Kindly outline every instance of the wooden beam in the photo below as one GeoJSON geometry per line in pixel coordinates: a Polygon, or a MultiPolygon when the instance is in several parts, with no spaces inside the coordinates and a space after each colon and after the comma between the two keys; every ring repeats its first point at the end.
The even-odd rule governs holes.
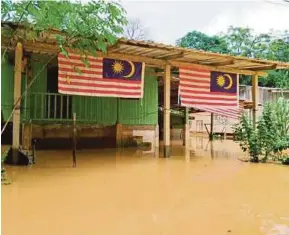
{"type": "Polygon", "coordinates": [[[153,51],[155,50],[153,49],[143,49],[142,52],[141,52],[136,55],[141,56],[143,56],[152,52],[153,51]]]}
{"type": "Polygon", "coordinates": [[[256,120],[257,120],[256,116],[258,108],[258,101],[259,103],[258,98],[258,75],[254,75],[252,78],[252,94],[253,108],[253,112],[252,114],[253,118],[252,116],[253,124],[254,128],[256,128],[256,120]]]}
{"type": "Polygon", "coordinates": [[[184,109],[184,121],[183,136],[183,146],[187,146],[188,148],[189,138],[190,138],[189,133],[190,135],[189,130],[189,109],[190,108],[186,107],[184,109]]]}
{"type": "Polygon", "coordinates": [[[97,54],[98,56],[112,59],[127,60],[133,61],[136,62],[144,62],[148,64],[157,65],[160,67],[162,67],[165,65],[165,61],[163,60],[155,59],[147,57],[141,56],[137,56],[125,54],[117,53],[111,53],[97,52],[97,54]]]}
{"type": "Polygon", "coordinates": [[[185,55],[184,54],[183,52],[179,53],[174,53],[163,55],[156,57],[159,59],[163,59],[168,60],[181,58],[185,55]]]}
{"type": "Polygon", "coordinates": [[[165,68],[164,87],[164,116],[163,120],[164,120],[163,128],[164,128],[163,132],[164,138],[163,136],[164,142],[164,157],[170,157],[170,83],[171,71],[171,67],[170,65],[166,65],[165,68]]]}
{"type": "Polygon", "coordinates": [[[168,62],[171,66],[178,67],[195,67],[196,65],[201,68],[217,71],[222,72],[234,73],[246,75],[252,75],[265,76],[268,74],[264,72],[258,72],[247,70],[242,70],[227,68],[220,66],[211,66],[195,64],[187,62],[183,62],[171,60],[168,61],[168,62]]]}
{"type": "Polygon", "coordinates": [[[119,148],[122,146],[122,124],[121,124],[117,122],[116,125],[116,147],[119,148]]]}
{"type": "Polygon", "coordinates": [[[230,65],[234,64],[234,60],[225,60],[227,61],[217,62],[210,62],[202,63],[202,60],[200,63],[204,65],[213,66],[219,66],[230,65]]]}
{"type": "Polygon", "coordinates": [[[214,113],[211,113],[211,117],[210,128],[210,133],[209,138],[212,142],[213,139],[214,131],[214,113]]]}
{"type": "Polygon", "coordinates": [[[275,64],[271,64],[273,65],[259,66],[253,66],[249,67],[248,65],[248,67],[244,67],[244,69],[248,69],[252,71],[259,71],[276,69],[277,67],[277,65],[275,64]]]}
{"type": "MultiPolygon", "coordinates": [[[[138,56],[120,53],[114,53],[97,51],[97,56],[102,57],[110,58],[112,59],[129,60],[137,62],[145,62],[146,64],[157,65],[158,67],[162,67],[166,64],[165,60],[158,59],[154,59],[149,57],[142,56],[138,56]]],[[[41,51],[46,52],[50,54],[54,54],[59,52],[59,47],[56,45],[50,45],[42,43],[38,43],[37,42],[33,43],[29,43],[23,44],[24,50],[32,52],[39,51],[41,51]]],[[[80,51],[79,50],[66,48],[67,51],[73,53],[80,53],[80,51]]]]}
{"type": "MultiPolygon", "coordinates": [[[[190,62],[185,62],[172,59],[170,60],[159,59],[155,59],[149,56],[143,56],[159,49],[146,49],[150,52],[140,53],[137,55],[130,55],[122,53],[111,53],[97,52],[99,56],[113,59],[117,59],[130,60],[137,62],[144,62],[152,65],[156,65],[160,67],[164,67],[168,62],[171,66],[178,67],[188,67],[197,65],[200,67],[216,71],[225,72],[237,73],[247,75],[251,75],[266,76],[267,73],[259,71],[254,71],[239,69],[230,68],[221,66],[198,65],[199,62],[192,61],[190,62]]],[[[41,51],[49,53],[56,53],[59,51],[59,47],[56,45],[41,43],[36,42],[34,43],[29,42],[22,45],[25,50],[33,52],[37,51],[41,51]]],[[[75,53],[79,53],[79,50],[69,50],[75,53]]],[[[8,47],[10,46],[5,44],[4,47],[8,47]]]]}
{"type": "Polygon", "coordinates": [[[18,160],[18,151],[20,144],[20,109],[21,101],[17,102],[21,96],[21,84],[22,66],[23,48],[22,44],[18,42],[15,49],[15,59],[14,80],[14,106],[16,106],[15,112],[13,114],[13,130],[12,151],[12,159],[14,164],[17,164],[18,160]]]}

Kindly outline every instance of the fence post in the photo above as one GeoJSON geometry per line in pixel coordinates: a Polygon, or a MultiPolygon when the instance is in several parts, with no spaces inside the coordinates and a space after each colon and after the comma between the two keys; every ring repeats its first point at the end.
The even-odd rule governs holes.
{"type": "Polygon", "coordinates": [[[73,126],[72,136],[73,134],[72,143],[73,141],[72,145],[73,144],[72,148],[73,160],[73,167],[76,167],[76,133],[77,135],[76,131],[77,133],[76,126],[76,113],[73,113],[72,128],[73,126]]]}

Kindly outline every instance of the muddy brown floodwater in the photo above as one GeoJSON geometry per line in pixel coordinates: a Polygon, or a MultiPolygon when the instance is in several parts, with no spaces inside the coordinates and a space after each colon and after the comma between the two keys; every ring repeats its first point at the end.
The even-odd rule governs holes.
{"type": "Polygon", "coordinates": [[[206,138],[194,137],[191,141],[190,151],[174,144],[172,151],[172,157],[168,159],[147,154],[142,154],[138,151],[130,149],[120,151],[108,150],[100,150],[78,151],[77,156],[77,168],[71,168],[72,163],[70,151],[37,151],[37,164],[31,167],[7,167],[8,178],[12,181],[12,185],[2,185],[2,235],[9,235],[134,235],[178,235],[182,234],[211,235],[233,234],[238,235],[289,235],[289,167],[273,164],[253,164],[240,162],[236,159],[243,155],[238,146],[230,140],[222,141],[214,141],[211,145],[206,138]]]}

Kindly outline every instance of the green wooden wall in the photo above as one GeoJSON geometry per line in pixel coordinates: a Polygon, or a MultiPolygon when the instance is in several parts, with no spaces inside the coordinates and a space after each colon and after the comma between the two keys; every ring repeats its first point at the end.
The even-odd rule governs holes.
{"type": "Polygon", "coordinates": [[[14,75],[13,66],[9,64],[7,60],[4,60],[1,64],[1,106],[2,116],[2,120],[6,121],[11,113],[13,108],[13,99],[14,93],[13,95],[14,81],[14,75]]]}
{"type": "Polygon", "coordinates": [[[158,96],[157,91],[158,84],[156,78],[153,76],[145,76],[144,87],[144,95],[143,99],[134,100],[130,99],[105,98],[101,97],[93,97],[77,96],[73,96],[73,112],[75,112],[78,120],[85,120],[89,119],[89,121],[94,123],[108,125],[112,125],[118,122],[122,124],[137,124],[141,125],[143,124],[152,125],[157,124],[158,120],[158,96]]]}
{"type": "MultiPolygon", "coordinates": [[[[7,121],[13,109],[14,103],[14,66],[9,63],[7,59],[3,59],[1,63],[1,103],[2,119],[3,121],[7,121]]],[[[21,92],[24,92],[25,88],[26,80],[26,76],[22,74],[21,88],[21,92]]],[[[21,107],[23,112],[24,107],[23,105],[21,107]]],[[[25,118],[23,117],[25,116],[21,115],[21,119],[25,118]]],[[[22,98],[21,102],[25,101],[22,98]]]]}
{"type": "Polygon", "coordinates": [[[119,122],[122,124],[136,124],[134,125],[148,124],[153,125],[158,123],[158,84],[157,79],[153,76],[146,76],[144,83],[144,96],[142,100],[136,100],[120,99],[118,111],[119,111],[119,122]]]}
{"type": "Polygon", "coordinates": [[[31,60],[31,64],[32,76],[32,80],[36,75],[37,77],[28,91],[27,96],[27,107],[26,120],[30,120],[30,116],[32,118],[35,113],[38,114],[44,113],[45,110],[41,110],[46,107],[46,99],[40,99],[40,97],[37,99],[30,99],[32,98],[31,93],[33,92],[42,93],[46,93],[47,91],[47,69],[45,65],[46,65],[47,58],[36,55],[32,55],[31,60]],[[41,105],[42,101],[44,104],[41,105]]]}
{"type": "MultiPolygon", "coordinates": [[[[158,123],[158,85],[156,77],[150,75],[146,75],[144,82],[144,95],[143,99],[136,100],[130,99],[123,99],[103,97],[95,97],[73,96],[72,99],[72,112],[75,112],[79,121],[89,123],[104,125],[113,125],[118,122],[122,124],[132,124],[143,125],[141,124],[153,125],[158,123]]],[[[32,77],[38,76],[34,83],[28,91],[26,99],[23,99],[21,105],[22,111],[21,116],[23,121],[36,120],[45,123],[61,122],[63,120],[57,119],[48,120],[44,118],[46,110],[41,110],[46,108],[46,97],[34,99],[39,96],[31,95],[34,93],[47,93],[47,68],[42,69],[45,64],[45,59],[34,54],[31,59],[32,77]]],[[[2,119],[6,120],[12,111],[13,105],[14,70],[14,68],[5,60],[2,64],[1,77],[1,108],[3,116],[2,119]]],[[[23,76],[22,83],[22,93],[25,89],[26,85],[26,78],[23,76]]],[[[148,74],[149,70],[148,68],[145,73],[148,74]]]]}

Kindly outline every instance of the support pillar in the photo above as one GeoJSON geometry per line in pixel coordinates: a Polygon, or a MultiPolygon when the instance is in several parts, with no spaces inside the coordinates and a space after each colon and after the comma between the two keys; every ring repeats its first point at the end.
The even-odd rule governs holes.
{"type": "Polygon", "coordinates": [[[257,120],[256,116],[258,108],[258,101],[259,103],[258,98],[258,75],[253,75],[252,80],[252,94],[253,108],[252,113],[253,127],[256,128],[256,120],[257,120]]]}
{"type": "Polygon", "coordinates": [[[13,114],[13,130],[12,151],[12,159],[14,165],[18,162],[18,151],[20,144],[20,109],[21,101],[17,102],[21,96],[21,84],[22,66],[23,48],[22,44],[18,42],[15,49],[15,59],[14,80],[14,107],[16,104],[16,108],[13,114]]]}
{"type": "Polygon", "coordinates": [[[164,129],[163,135],[164,145],[164,156],[165,158],[170,157],[171,153],[170,146],[170,83],[171,71],[171,67],[170,65],[166,65],[165,67],[164,86],[164,119],[163,117],[164,123],[163,127],[164,129]]]}
{"type": "Polygon", "coordinates": [[[158,123],[155,127],[155,147],[158,148],[159,148],[159,127],[158,123]]]}
{"type": "Polygon", "coordinates": [[[215,114],[211,113],[211,117],[210,128],[210,132],[209,139],[212,140],[213,140],[213,136],[214,132],[213,130],[214,124],[214,115],[215,114]]]}
{"type": "Polygon", "coordinates": [[[183,146],[187,146],[188,145],[189,137],[189,108],[185,107],[185,110],[184,115],[185,113],[184,122],[183,137],[183,146]]]}
{"type": "Polygon", "coordinates": [[[32,150],[32,123],[30,122],[23,124],[22,135],[22,148],[25,150],[32,150]]]}
{"type": "Polygon", "coordinates": [[[122,124],[118,123],[116,125],[116,147],[119,148],[122,146],[122,124]]]}

